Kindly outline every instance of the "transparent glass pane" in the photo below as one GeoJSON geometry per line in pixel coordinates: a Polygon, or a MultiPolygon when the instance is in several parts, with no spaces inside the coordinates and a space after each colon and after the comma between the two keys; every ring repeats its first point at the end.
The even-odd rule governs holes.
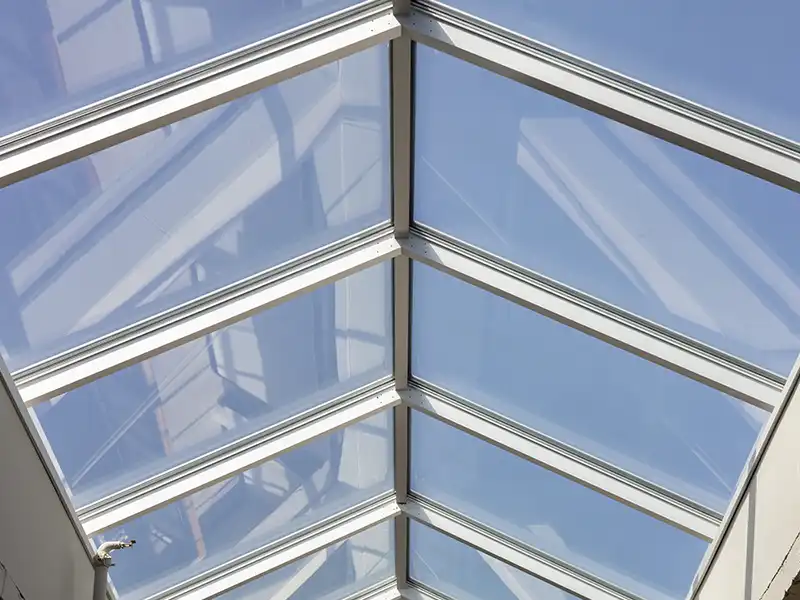
{"type": "Polygon", "coordinates": [[[391,306],[388,263],[384,263],[261,313],[253,317],[94,382],[36,407],[35,413],[76,505],[80,506],[198,456],[238,438],[392,373],[391,306]]]}
{"type": "Polygon", "coordinates": [[[0,222],[0,351],[14,370],[129,324],[388,219],[388,63],[386,47],[377,47],[81,160],[0,190],[3,218],[0,222]]]}
{"type": "Polygon", "coordinates": [[[412,373],[491,410],[721,512],[725,510],[750,451],[768,414],[733,398],[431,268],[415,263],[413,272],[412,373]]]}
{"type": "Polygon", "coordinates": [[[433,50],[417,48],[415,188],[415,218],[421,222],[654,321],[784,375],[789,372],[800,348],[800,240],[793,228],[800,220],[800,195],[788,191],[433,50]]]}
{"type": "Polygon", "coordinates": [[[705,542],[611,499],[420,413],[412,414],[411,443],[411,489],[487,525],[642,597],[650,599],[683,598],[707,547],[705,542]]]}
{"type": "Polygon", "coordinates": [[[3,0],[0,28],[0,135],[7,133],[101,99],[312,20],[356,3],[360,0],[325,0],[312,2],[296,0],[29,0],[22,2],[3,0]]]}
{"type": "Polygon", "coordinates": [[[424,525],[411,521],[409,533],[410,555],[409,566],[411,578],[439,592],[460,600],[578,600],[577,598],[526,573],[424,525]]]}
{"type": "Polygon", "coordinates": [[[518,0],[446,0],[448,4],[647,83],[788,137],[800,141],[800,119],[795,100],[800,91],[797,78],[784,76],[796,70],[796,58],[800,52],[800,39],[795,32],[800,17],[800,4],[791,0],[769,0],[755,4],[746,0],[677,0],[653,3],[632,3],[621,0],[605,0],[601,2],[522,2],[518,0]]]}
{"type": "Polygon", "coordinates": [[[269,599],[292,600],[339,600],[394,576],[394,550],[392,521],[388,521],[262,577],[246,585],[220,596],[222,600],[265,600],[269,599]]]}
{"type": "Polygon", "coordinates": [[[289,533],[389,490],[393,484],[392,467],[391,413],[387,411],[286,453],[276,459],[104,533],[96,542],[118,539],[136,539],[136,545],[125,552],[125,560],[119,560],[112,574],[114,584],[125,599],[143,598],[259,547],[289,533]]]}

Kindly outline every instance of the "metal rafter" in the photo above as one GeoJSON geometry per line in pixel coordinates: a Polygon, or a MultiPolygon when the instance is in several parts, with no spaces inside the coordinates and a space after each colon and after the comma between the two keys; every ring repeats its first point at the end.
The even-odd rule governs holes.
{"type": "MultiPolygon", "coordinates": [[[[398,389],[408,400],[395,408],[395,495],[352,509],[153,596],[152,600],[205,600],[391,517],[395,518],[397,583],[407,598],[435,597],[408,583],[408,515],[504,561],[589,600],[629,599],[633,596],[426,500],[407,496],[409,481],[409,403],[473,434],[706,539],[713,538],[718,520],[690,504],[622,477],[572,455],[560,453],[520,429],[508,427],[447,397],[409,388],[410,259],[420,261],[760,407],[775,410],[748,476],[744,478],[698,580],[705,578],[767,444],[776,430],[788,392],[781,398],[783,379],[690,339],[639,320],[611,306],[562,288],[506,262],[431,231],[412,227],[413,89],[412,39],[787,188],[800,191],[800,147],[781,138],[582,61],[434,1],[371,0],[12,135],[0,139],[0,188],[386,41],[391,41],[393,222],[332,245],[15,373],[14,397],[33,405],[382,261],[394,260],[394,386],[344,396],[79,510],[85,531],[91,534],[137,516],[267,460],[309,440],[399,403],[398,389]]],[[[396,589],[376,590],[377,598],[396,598],[396,589]]]]}
{"type": "Polygon", "coordinates": [[[512,422],[444,390],[412,381],[412,388],[401,393],[401,397],[409,406],[540,466],[707,541],[714,540],[722,517],[697,504],[587,455],[580,454],[575,450],[512,422]]]}
{"type": "MultiPolygon", "coordinates": [[[[408,236],[411,219],[413,109],[413,64],[411,40],[405,35],[391,41],[392,160],[392,189],[393,222],[396,239],[401,240],[408,236]]],[[[394,373],[396,389],[403,390],[407,388],[410,371],[410,261],[407,257],[401,256],[394,259],[393,271],[394,275],[394,373]]],[[[409,409],[402,403],[394,410],[394,469],[396,498],[399,505],[405,503],[409,485],[409,409]]],[[[408,522],[404,515],[399,515],[395,520],[395,572],[400,589],[406,588],[408,572],[408,522]]],[[[407,14],[410,7],[410,2],[396,2],[394,7],[395,15],[407,14]]]]}
{"type": "Polygon", "coordinates": [[[586,600],[640,600],[636,596],[614,586],[557,559],[524,544],[465,516],[428,499],[411,494],[407,503],[401,507],[403,511],[410,518],[433,528],[461,542],[479,550],[548,583],[586,600]]]}
{"type": "Polygon", "coordinates": [[[445,595],[440,592],[435,591],[424,585],[414,581],[410,581],[408,587],[402,591],[401,597],[407,600],[455,600],[450,597],[445,595]]]}
{"type": "Polygon", "coordinates": [[[91,536],[116,525],[133,519],[277,457],[317,438],[362,420],[398,404],[400,399],[390,382],[342,396],[242,438],[222,447],[77,510],[86,534],[91,536]]]}
{"type": "Polygon", "coordinates": [[[246,583],[359,533],[396,516],[399,512],[399,508],[392,494],[387,494],[351,508],[318,522],[189,579],[173,587],[150,596],[145,600],[207,600],[246,583]]]}
{"type": "Polygon", "coordinates": [[[400,591],[398,590],[396,580],[393,578],[385,582],[377,584],[365,590],[359,591],[341,600],[398,600],[401,598],[400,591]]]}
{"type": "Polygon", "coordinates": [[[414,40],[570,102],[790,189],[800,192],[800,146],[789,141],[716,112],[661,91],[530,39],[436,1],[420,0],[412,2],[411,14],[400,18],[404,29],[414,40]]]}
{"type": "Polygon", "coordinates": [[[765,410],[771,410],[779,400],[783,381],[778,377],[691,339],[631,315],[613,306],[557,284],[498,257],[489,255],[437,232],[417,226],[408,239],[401,241],[404,254],[414,259],[560,322],[736,397],[765,410]]]}
{"type": "Polygon", "coordinates": [[[319,67],[400,35],[400,26],[391,11],[391,1],[368,0],[360,4],[187,69],[20,132],[0,139],[0,188],[135,137],[319,67]]]}
{"type": "Polygon", "coordinates": [[[23,400],[30,406],[48,399],[212,332],[398,255],[400,250],[389,225],[385,224],[322,248],[135,324],[13,374],[23,400]]]}

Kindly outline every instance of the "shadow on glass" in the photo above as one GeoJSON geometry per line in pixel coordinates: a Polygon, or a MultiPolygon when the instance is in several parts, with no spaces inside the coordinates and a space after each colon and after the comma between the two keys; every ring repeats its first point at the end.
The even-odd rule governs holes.
{"type": "MultiPolygon", "coordinates": [[[[143,598],[262,546],[281,537],[389,490],[393,483],[392,469],[391,412],[385,412],[315,440],[248,471],[195,493],[181,500],[111,530],[96,539],[97,544],[107,539],[135,539],[137,543],[116,566],[110,575],[116,588],[126,600],[143,598]]],[[[385,554],[378,536],[376,552],[372,557],[378,564],[385,554]]]]}
{"type": "Polygon", "coordinates": [[[0,351],[11,370],[16,370],[368,228],[389,219],[388,168],[388,63],[386,47],[376,47],[25,181],[0,190],[4,216],[0,224],[0,351]]]}
{"type": "Polygon", "coordinates": [[[420,47],[417,53],[415,156],[415,218],[420,222],[636,314],[781,375],[788,375],[800,348],[800,239],[795,230],[800,218],[800,196],[789,191],[431,49],[420,47]]]}
{"type": "Polygon", "coordinates": [[[263,1],[255,0],[27,0],[23,2],[3,2],[0,41],[0,136],[159,78],[163,76],[358,3],[358,0],[328,0],[310,3],[299,0],[263,1]]]}
{"type": "Polygon", "coordinates": [[[390,277],[388,262],[353,275],[87,385],[36,407],[35,415],[75,506],[81,506],[311,408],[390,375],[392,363],[390,277]]]}

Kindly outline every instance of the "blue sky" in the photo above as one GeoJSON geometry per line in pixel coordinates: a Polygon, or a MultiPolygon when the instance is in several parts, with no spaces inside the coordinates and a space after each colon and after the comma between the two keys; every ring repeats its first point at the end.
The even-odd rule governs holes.
{"type": "MultiPolygon", "coordinates": [[[[388,51],[382,45],[1,190],[5,218],[0,224],[0,354],[15,370],[390,219],[388,51]]],[[[419,223],[785,377],[800,350],[800,206],[798,195],[422,46],[416,51],[414,219],[419,223]]],[[[723,513],[767,413],[427,267],[413,265],[412,375],[719,512],[723,513]]],[[[36,414],[77,503],[82,505],[392,372],[391,282],[388,264],[364,271],[209,336],[138,364],[37,407],[36,414]]],[[[646,6],[629,0],[550,2],[452,0],[459,7],[657,86],[798,140],[796,63],[800,6],[791,2],[681,1],[646,6]]],[[[150,3],[29,0],[4,9],[0,41],[16,53],[0,53],[0,135],[85,104],[356,2],[337,0],[298,10],[299,4],[244,0],[161,10],[150,3]]],[[[651,600],[683,597],[707,546],[696,538],[430,418],[412,416],[412,489],[651,600]]],[[[267,541],[282,532],[392,488],[391,422],[385,413],[138,519],[109,534],[141,536],[140,555],[116,572],[119,589],[130,590],[156,577],[179,578],[267,541]],[[285,508],[300,496],[300,509],[285,508]]],[[[520,588],[556,600],[566,596],[419,525],[412,526],[411,573],[427,583],[495,599],[520,588]]],[[[367,550],[384,558],[391,545],[384,536],[367,550]]]]}

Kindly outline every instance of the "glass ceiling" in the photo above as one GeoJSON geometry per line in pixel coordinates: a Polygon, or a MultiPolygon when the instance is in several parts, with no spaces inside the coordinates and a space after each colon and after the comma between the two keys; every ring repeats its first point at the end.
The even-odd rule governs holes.
{"type": "Polygon", "coordinates": [[[208,585],[207,597],[286,600],[397,599],[398,588],[432,600],[668,600],[687,597],[800,349],[800,203],[793,184],[749,157],[760,151],[800,152],[800,123],[793,78],[773,76],[800,48],[791,27],[800,8],[781,0],[757,11],[746,2],[688,1],[642,10],[609,0],[593,8],[525,2],[467,0],[403,2],[335,0],[32,0],[0,4],[0,268],[0,354],[29,410],[83,529],[95,545],[111,539],[137,539],[111,570],[112,593],[125,600],[165,600],[208,585]],[[692,136],[577,94],[517,72],[498,58],[511,48],[533,58],[548,54],[565,79],[584,68],[636,97],[657,97],[692,136]],[[455,35],[431,48],[408,11],[493,45],[485,54],[455,35]],[[707,122],[741,137],[740,146],[715,150],[703,128],[707,122]]]}

